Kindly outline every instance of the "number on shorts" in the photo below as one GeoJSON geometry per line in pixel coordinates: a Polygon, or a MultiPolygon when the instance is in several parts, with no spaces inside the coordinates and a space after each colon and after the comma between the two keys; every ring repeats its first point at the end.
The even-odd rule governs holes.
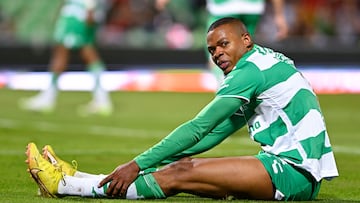
{"type": "Polygon", "coordinates": [[[277,161],[279,160],[274,160],[272,166],[274,173],[277,174],[280,172],[281,174],[283,171],[283,166],[282,168],[283,163],[279,162],[277,161]]]}

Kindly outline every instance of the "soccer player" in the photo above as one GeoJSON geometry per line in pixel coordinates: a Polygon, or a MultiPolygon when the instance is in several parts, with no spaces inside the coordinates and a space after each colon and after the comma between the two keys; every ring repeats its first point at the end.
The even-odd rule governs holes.
{"type": "Polygon", "coordinates": [[[87,105],[80,108],[80,113],[85,114],[90,114],[109,115],[112,111],[112,104],[108,93],[101,85],[101,75],[105,68],[104,64],[100,58],[94,46],[96,35],[96,31],[99,24],[104,15],[104,8],[105,8],[99,0],[65,0],[57,20],[54,35],[55,45],[50,65],[51,73],[51,81],[49,87],[32,98],[25,99],[20,101],[20,107],[26,110],[45,112],[50,112],[55,108],[58,91],[58,80],[61,74],[66,70],[71,49],[72,50],[79,50],[87,69],[92,75],[94,79],[94,86],[92,91],[93,97],[92,101],[87,105]]]}
{"type": "Polygon", "coordinates": [[[322,181],[331,179],[338,176],[338,171],[321,110],[316,96],[308,82],[296,68],[292,60],[282,54],[254,43],[242,22],[235,18],[227,17],[215,21],[209,28],[207,34],[207,48],[214,61],[226,76],[224,82],[216,94],[215,98],[192,119],[179,126],[161,141],[132,160],[119,166],[110,175],[93,175],[81,172],[57,157],[51,147],[45,147],[43,159],[34,143],[29,143],[27,147],[27,160],[29,171],[45,196],[59,196],[70,195],[140,199],[165,198],[183,192],[211,198],[225,198],[275,200],[312,200],[317,197],[322,181]],[[251,139],[260,144],[261,150],[259,154],[251,156],[236,156],[216,158],[192,158],[191,156],[212,148],[247,124],[251,139]],[[165,163],[171,163],[159,169],[155,167],[165,163]]]}

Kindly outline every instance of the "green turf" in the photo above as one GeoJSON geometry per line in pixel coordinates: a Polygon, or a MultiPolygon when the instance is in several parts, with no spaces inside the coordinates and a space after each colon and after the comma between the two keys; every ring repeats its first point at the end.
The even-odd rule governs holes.
{"type": "MultiPolygon", "coordinates": [[[[0,170],[2,177],[0,181],[0,202],[126,202],[130,202],[126,200],[93,199],[89,198],[67,197],[60,199],[53,199],[41,198],[36,195],[37,187],[26,172],[25,157],[24,153],[26,144],[32,141],[40,147],[46,144],[51,144],[60,156],[66,160],[77,159],[80,170],[95,173],[109,173],[119,164],[124,163],[152,145],[165,136],[175,127],[193,116],[213,97],[213,93],[173,93],[115,92],[111,94],[115,105],[115,114],[109,117],[79,117],[76,112],[77,106],[87,102],[91,95],[87,92],[61,92],[59,96],[58,107],[54,113],[45,115],[21,111],[17,108],[17,103],[20,98],[34,95],[34,92],[24,91],[13,91],[5,89],[0,89],[0,154],[2,166],[0,170]]],[[[331,182],[324,181],[319,196],[315,202],[355,202],[360,201],[360,138],[359,134],[360,120],[360,95],[320,95],[320,100],[337,160],[340,176],[331,182]]],[[[201,156],[218,156],[255,154],[259,149],[257,145],[251,142],[245,131],[242,130],[214,149],[201,156]]],[[[166,200],[146,201],[141,202],[214,202],[216,201],[185,194],[181,194],[166,200]]],[[[236,202],[255,202],[253,201],[232,201],[236,202]]]]}

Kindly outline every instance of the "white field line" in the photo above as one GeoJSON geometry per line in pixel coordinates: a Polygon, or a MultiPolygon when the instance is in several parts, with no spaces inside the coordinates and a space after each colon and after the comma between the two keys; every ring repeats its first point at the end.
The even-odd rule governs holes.
{"type": "Polygon", "coordinates": [[[111,127],[107,126],[95,125],[90,126],[83,124],[72,124],[68,123],[64,124],[64,123],[60,124],[43,121],[27,121],[25,122],[17,120],[5,119],[0,118],[0,128],[7,129],[16,129],[21,128],[25,126],[30,129],[33,129],[38,131],[51,133],[54,132],[60,133],[59,132],[67,133],[65,132],[79,133],[83,133],[91,135],[111,136],[116,137],[137,137],[142,138],[151,136],[160,137],[167,135],[171,131],[151,130],[139,129],[116,127],[111,127]]]}
{"type": "MultiPolygon", "coordinates": [[[[65,124],[66,126],[65,128],[63,123],[60,125],[56,123],[47,122],[43,121],[28,121],[24,122],[17,120],[6,119],[0,118],[0,128],[7,129],[17,129],[26,126],[35,130],[52,133],[53,132],[57,133],[62,132],[64,133],[69,132],[75,133],[77,132],[73,129],[77,129],[79,133],[83,133],[93,135],[107,136],[118,137],[130,137],[145,138],[150,136],[157,137],[161,137],[166,135],[171,131],[157,130],[135,129],[131,128],[111,127],[107,126],[95,125],[90,126],[86,125],[82,126],[78,124],[65,124]]],[[[360,155],[360,148],[349,146],[332,145],[335,154],[338,153],[360,155]]],[[[245,145],[252,146],[256,144],[251,141],[247,136],[243,136],[239,137],[231,137],[225,141],[237,142],[241,145],[245,145]]],[[[2,151],[0,148],[0,154],[17,154],[17,151],[2,151]]],[[[129,149],[121,151],[117,148],[116,153],[129,153],[129,149]]],[[[106,151],[92,151],[91,154],[100,154],[106,151]]],[[[83,154],[79,150],[76,154],[83,154]]],[[[84,154],[89,154],[89,152],[84,152],[84,154]]],[[[134,149],[130,151],[138,151],[134,149]]],[[[107,149],[106,152],[110,152],[107,149]]],[[[0,133],[1,136],[1,130],[0,133]]]]}
{"type": "MultiPolygon", "coordinates": [[[[106,149],[100,149],[82,150],[74,149],[63,151],[65,150],[57,150],[57,154],[58,153],[62,155],[72,155],[70,156],[77,155],[100,155],[112,153],[115,154],[125,154],[123,155],[133,154],[137,155],[145,150],[144,148],[136,148],[132,147],[131,149],[127,148],[106,149]]],[[[26,146],[24,146],[23,150],[8,150],[0,149],[0,155],[17,155],[22,154],[20,155],[25,155],[25,150],[26,146]]],[[[38,146],[40,150],[42,146],[38,146]]]]}

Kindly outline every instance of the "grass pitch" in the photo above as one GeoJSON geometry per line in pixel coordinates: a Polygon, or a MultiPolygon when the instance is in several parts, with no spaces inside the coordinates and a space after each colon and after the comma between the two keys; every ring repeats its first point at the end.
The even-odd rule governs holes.
{"type": "MultiPolygon", "coordinates": [[[[24,153],[27,142],[35,142],[40,149],[46,144],[51,144],[59,156],[68,161],[77,160],[79,170],[95,173],[109,173],[118,165],[131,159],[154,144],[180,124],[191,118],[205,105],[212,99],[213,93],[159,93],[137,92],[116,92],[110,93],[115,104],[115,113],[108,117],[81,117],[76,113],[78,105],[84,104],[90,100],[90,92],[63,92],[59,93],[58,108],[51,114],[40,114],[22,111],[17,107],[17,103],[20,98],[32,96],[35,92],[23,91],[13,91],[5,89],[0,89],[0,150],[1,164],[0,173],[2,177],[0,181],[0,202],[126,202],[130,200],[120,200],[67,197],[59,199],[48,199],[37,196],[37,186],[31,179],[26,171],[25,157],[24,153]]],[[[330,182],[324,181],[316,202],[360,202],[360,138],[359,134],[360,120],[360,95],[320,95],[319,99],[323,110],[332,144],[334,149],[340,176],[330,182]]],[[[240,130],[239,132],[215,148],[201,155],[205,157],[211,156],[250,155],[258,152],[259,147],[250,140],[245,130],[240,130]]],[[[148,200],[140,202],[222,202],[185,194],[180,194],[165,200],[148,200]]],[[[262,202],[241,200],[232,202],[262,202]]]]}

